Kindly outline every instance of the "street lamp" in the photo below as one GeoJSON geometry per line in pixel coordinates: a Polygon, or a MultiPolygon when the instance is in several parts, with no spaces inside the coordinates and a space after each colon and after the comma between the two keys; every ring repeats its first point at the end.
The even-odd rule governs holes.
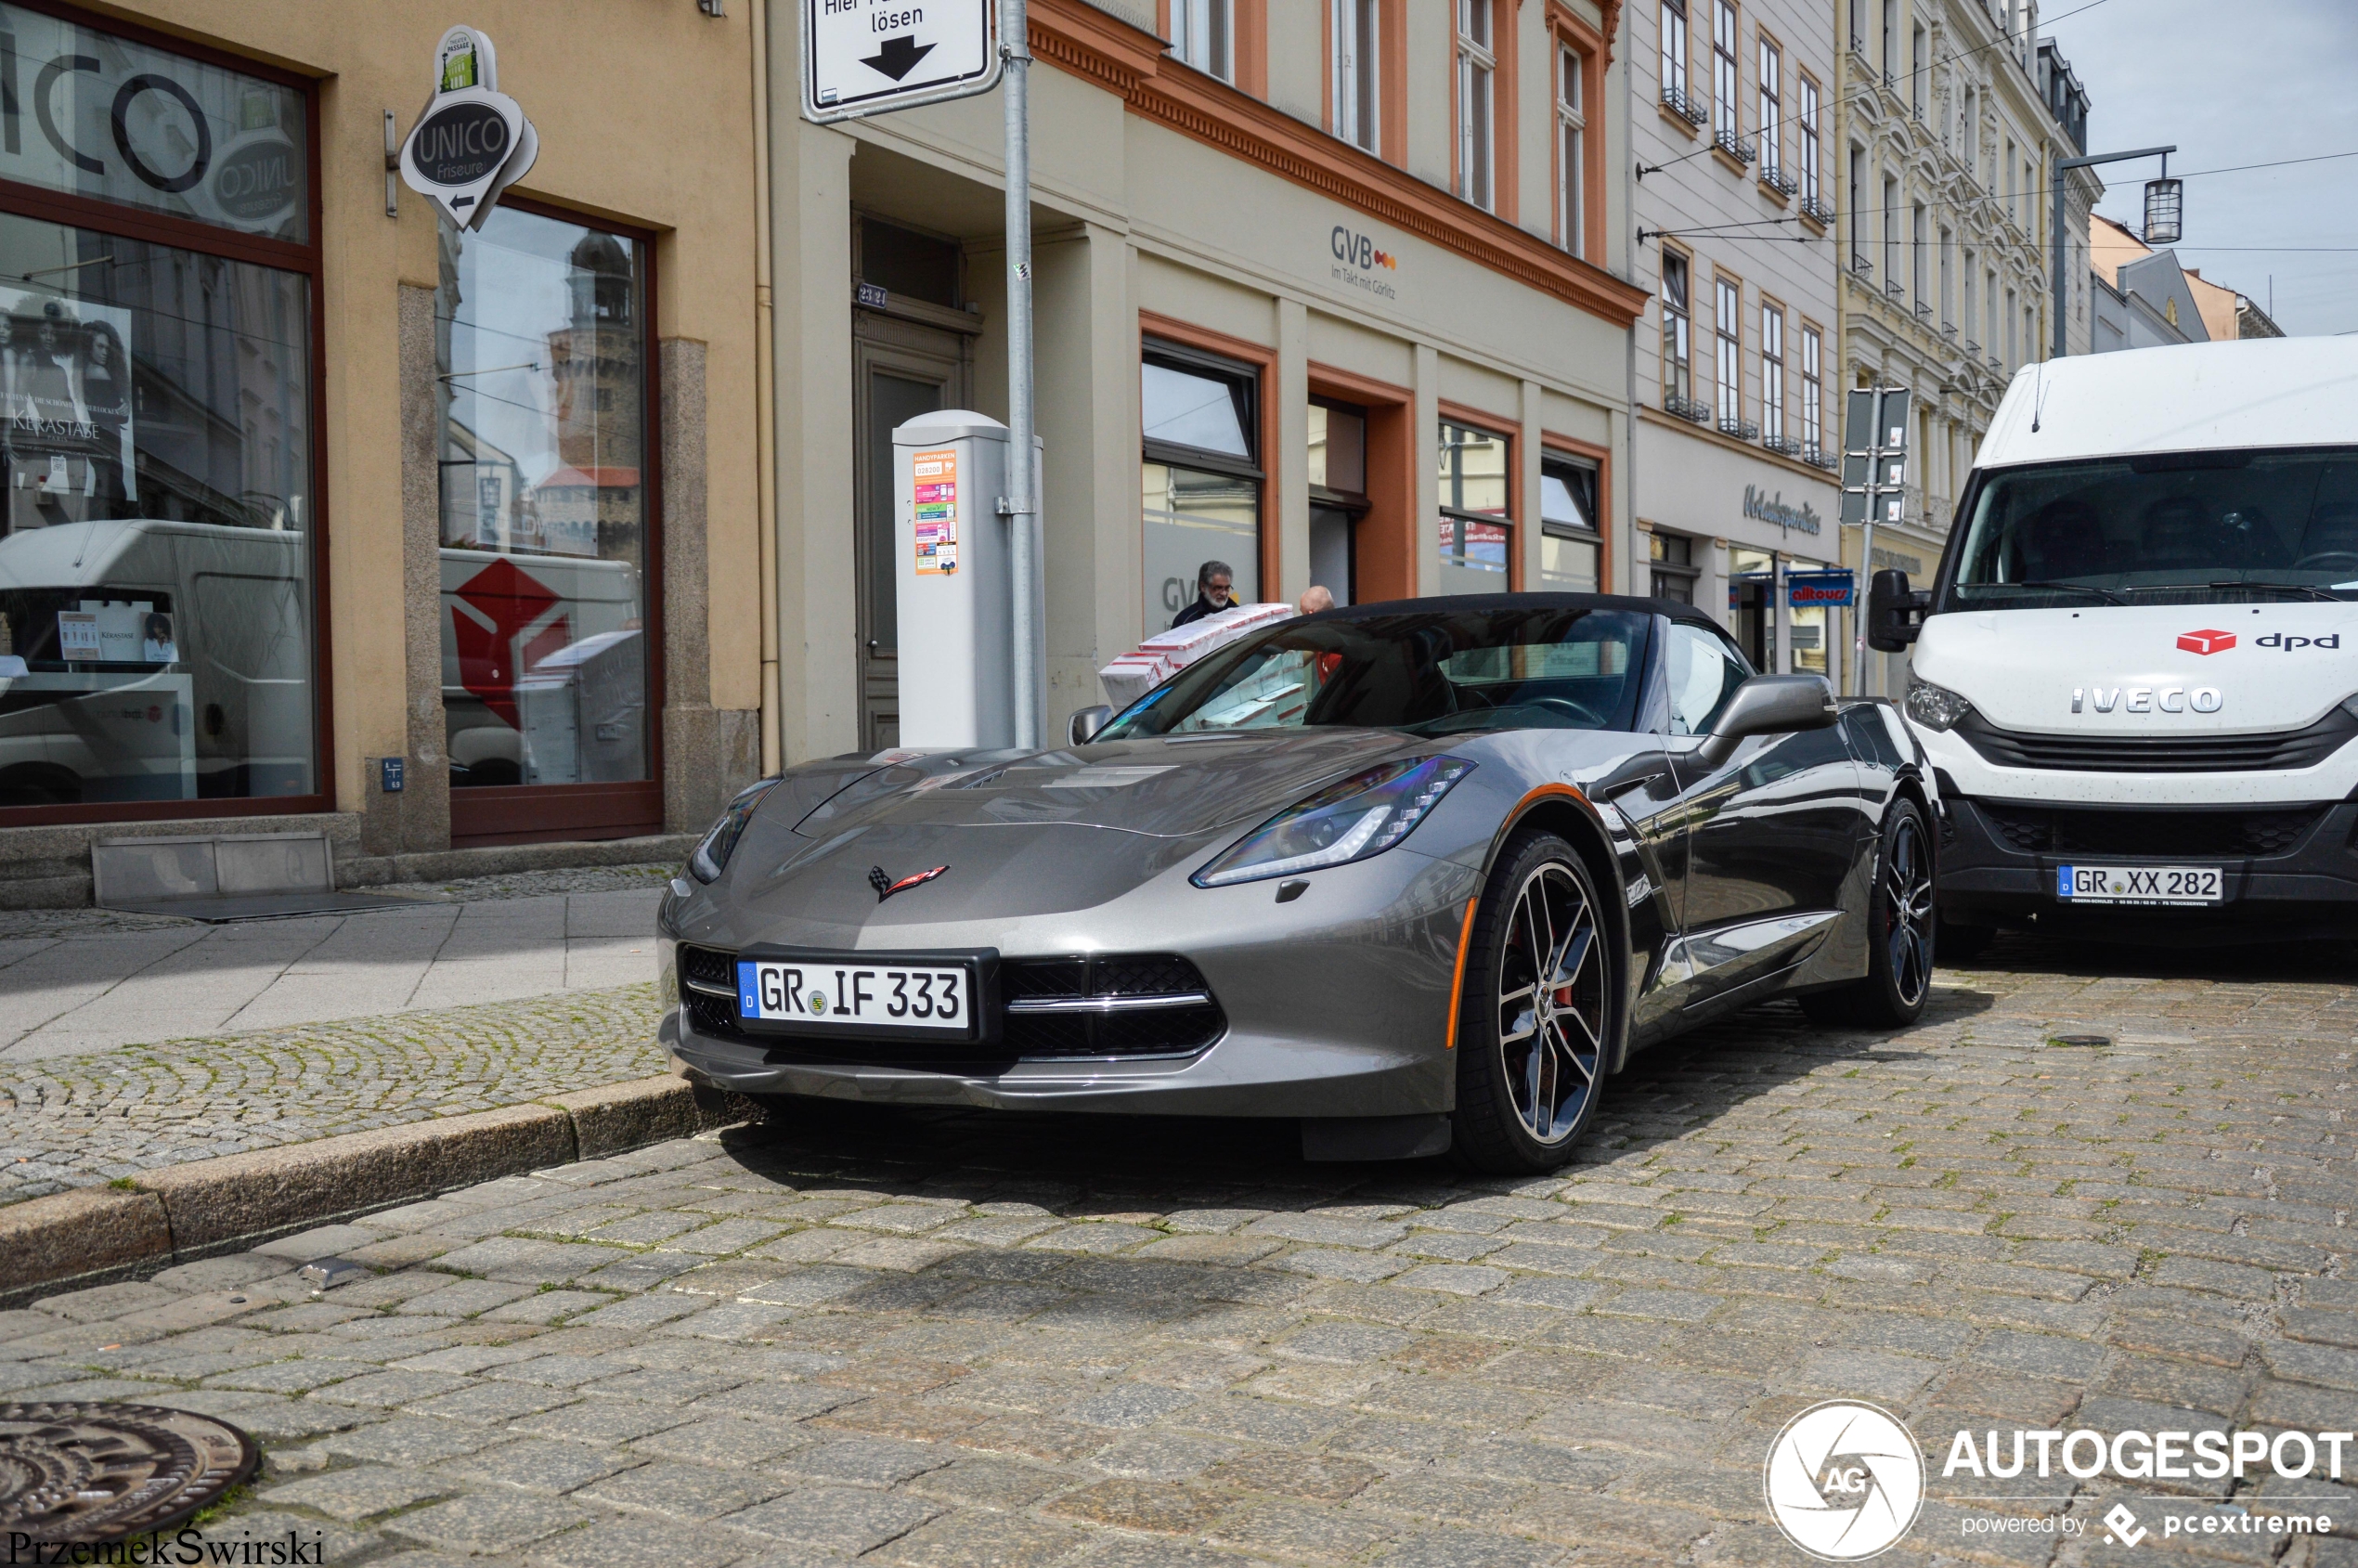
{"type": "Polygon", "coordinates": [[[2146,194],[2146,242],[2157,242],[2157,220],[2164,225],[2158,243],[2175,243],[2180,237],[2182,213],[2181,182],[2166,177],[2166,155],[2178,149],[2173,146],[2058,160],[2053,164],[2051,240],[2053,276],[2053,357],[2064,357],[2067,352],[2066,335],[2068,290],[2066,239],[2066,208],[2065,174],[2074,169],[2153,156],[2164,157],[2164,177],[2148,183],[2146,194]]]}

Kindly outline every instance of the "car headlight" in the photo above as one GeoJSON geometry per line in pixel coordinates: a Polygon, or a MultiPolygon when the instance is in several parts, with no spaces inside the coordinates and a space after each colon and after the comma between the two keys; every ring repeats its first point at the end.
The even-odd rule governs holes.
{"type": "Polygon", "coordinates": [[[1475,769],[1472,761],[1443,756],[1390,762],[1328,786],[1277,814],[1192,875],[1193,885],[1207,888],[1340,865],[1379,854],[1402,841],[1455,784],[1475,769]]]}
{"type": "Polygon", "coordinates": [[[1958,693],[1911,676],[1904,702],[1905,710],[1911,719],[1936,732],[1947,732],[1971,711],[1971,703],[1958,693]]]}
{"type": "Polygon", "coordinates": [[[767,793],[782,782],[777,777],[761,781],[737,794],[689,857],[687,869],[702,882],[709,884],[720,875],[750,817],[767,793]]]}

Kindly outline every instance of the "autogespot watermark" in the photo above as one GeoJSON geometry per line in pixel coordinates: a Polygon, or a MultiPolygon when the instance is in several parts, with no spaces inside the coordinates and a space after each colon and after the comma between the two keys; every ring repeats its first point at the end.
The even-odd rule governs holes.
{"type": "MultiPolygon", "coordinates": [[[[2235,1499],[2214,1504],[2159,1496],[2135,1496],[2144,1514],[2118,1500],[2096,1521],[2069,1511],[2077,1484],[2105,1477],[2127,1481],[2342,1480],[2346,1459],[2358,1463],[2358,1432],[2206,1429],[2105,1433],[2091,1430],[1989,1429],[1955,1432],[1939,1475],[1977,1481],[2069,1478],[2062,1492],[1998,1498],[1981,1492],[1941,1500],[1959,1508],[1955,1529],[1967,1538],[2012,1536],[2077,1537],[2101,1523],[2105,1545],[2133,1549],[2157,1533],[2165,1540],[2183,1536],[2279,1537],[2336,1533],[2336,1521],[2325,1509],[2300,1506],[2339,1500],[2280,1496],[2260,1513],[2235,1499]],[[1993,1511],[1976,1504],[2054,1502],[2053,1511],[1993,1511]]],[[[1855,1562],[1879,1555],[1907,1536],[1917,1523],[1927,1492],[1924,1450],[1899,1419],[1870,1403],[1836,1399],[1811,1406],[1789,1421],[1773,1442],[1764,1469],[1764,1494],[1773,1520],[1794,1547],[1823,1562],[1855,1562]]]]}

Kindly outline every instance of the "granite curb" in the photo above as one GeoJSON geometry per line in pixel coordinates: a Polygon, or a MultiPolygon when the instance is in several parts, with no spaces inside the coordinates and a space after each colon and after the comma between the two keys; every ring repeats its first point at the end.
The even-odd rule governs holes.
{"type": "Polygon", "coordinates": [[[740,1098],[661,1075],[482,1111],[169,1166],[108,1186],[73,1189],[0,1209],[0,1308],[12,1307],[61,1287],[100,1283],[149,1268],[250,1247],[275,1238],[511,1175],[711,1131],[747,1119],[751,1107],[740,1098]]]}

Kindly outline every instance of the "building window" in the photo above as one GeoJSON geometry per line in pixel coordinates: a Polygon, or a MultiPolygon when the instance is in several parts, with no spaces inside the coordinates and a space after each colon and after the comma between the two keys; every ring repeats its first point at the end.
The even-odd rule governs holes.
{"type": "Polygon", "coordinates": [[[1759,43],[1758,129],[1760,167],[1764,175],[1784,174],[1781,98],[1781,58],[1778,47],[1764,36],[1759,43]]]}
{"type": "Polygon", "coordinates": [[[1866,259],[1859,227],[1861,219],[1862,167],[1866,155],[1863,148],[1854,143],[1849,149],[1846,204],[1849,227],[1851,261],[1854,272],[1859,270],[1866,259]]]}
{"type": "Polygon", "coordinates": [[[1509,591],[1513,523],[1509,506],[1510,443],[1509,437],[1444,420],[1439,426],[1439,542],[1441,561],[1439,591],[1444,594],[1496,593],[1509,591]]]}
{"type": "Polygon", "coordinates": [[[1924,118],[1926,70],[1927,31],[1919,23],[1912,29],[1910,98],[1913,115],[1920,121],[1924,118]]]}
{"type": "Polygon", "coordinates": [[[1920,317],[1930,307],[1926,275],[1928,263],[1926,236],[1927,228],[1927,209],[1921,201],[1911,208],[1911,288],[1920,317]]]}
{"type": "Polygon", "coordinates": [[[1761,343],[1760,349],[1762,419],[1760,422],[1763,440],[1774,448],[1782,449],[1785,429],[1784,408],[1785,391],[1784,317],[1781,308],[1764,305],[1761,317],[1761,343]]]}
{"type": "Polygon", "coordinates": [[[1233,80],[1233,0],[1171,0],[1172,49],[1184,63],[1224,80],[1233,80]]]}
{"type": "Polygon", "coordinates": [[[1379,88],[1380,84],[1379,0],[1331,0],[1334,79],[1332,92],[1336,136],[1370,152],[1380,152],[1379,88]]]}
{"type": "Polygon", "coordinates": [[[1675,92],[1679,105],[1685,103],[1690,83],[1689,22],[1686,0],[1663,0],[1661,10],[1661,80],[1665,100],[1675,92]]]}
{"type": "Polygon", "coordinates": [[[1720,428],[1727,431],[1742,425],[1741,344],[1741,286],[1734,280],[1723,276],[1716,278],[1717,409],[1720,428]]]}
{"type": "Polygon", "coordinates": [[[1741,130],[1739,112],[1740,73],[1738,60],[1738,17],[1733,0],[1714,0],[1713,69],[1714,123],[1716,130],[1725,137],[1740,137],[1741,130]]]}
{"type": "Polygon", "coordinates": [[[1899,279],[1898,222],[1899,201],[1899,187],[1896,178],[1886,175],[1883,184],[1883,204],[1881,215],[1883,244],[1882,271],[1887,287],[1898,284],[1899,279]]]}
{"type": "Polygon", "coordinates": [[[1882,6],[1880,45],[1879,49],[1882,71],[1887,84],[1895,74],[1898,0],[1883,0],[1882,6]]]}
{"type": "Polygon", "coordinates": [[[0,212],[0,809],[50,808],[46,819],[0,812],[12,825],[76,816],[205,815],[266,800],[277,810],[328,809],[321,770],[315,564],[320,557],[313,366],[318,269],[306,97],[301,87],[197,60],[38,11],[0,5],[0,180],[42,216],[0,212]],[[230,168],[254,185],[226,200],[230,168]]]}
{"type": "Polygon", "coordinates": [[[1330,590],[1338,606],[1356,602],[1356,528],[1373,507],[1368,491],[1367,410],[1362,407],[1321,396],[1312,396],[1306,413],[1310,581],[1330,590]]]}
{"type": "Polygon", "coordinates": [[[1493,0],[1458,0],[1457,79],[1459,195],[1485,211],[1493,208],[1495,200],[1493,168],[1495,52],[1493,0]]]}
{"type": "Polygon", "coordinates": [[[1574,48],[1560,45],[1557,51],[1557,233],[1560,245],[1576,256],[1586,255],[1586,179],[1585,57],[1574,48]]]}
{"type": "Polygon", "coordinates": [[[1945,227],[1940,229],[1938,258],[1938,303],[1941,329],[1945,334],[1955,330],[1953,274],[1952,262],[1954,238],[1952,230],[1945,227]]]}
{"type": "Polygon", "coordinates": [[[1161,628],[1196,600],[1198,572],[1209,562],[1228,566],[1237,600],[1250,603],[1259,599],[1260,525],[1263,471],[1258,454],[1260,380],[1255,367],[1173,344],[1149,340],[1143,352],[1141,372],[1144,625],[1161,628]]]}
{"type": "Polygon", "coordinates": [[[442,224],[436,308],[441,442],[444,703],[452,788],[620,783],[652,777],[648,671],[648,408],[645,395],[644,244],[629,237],[502,204],[477,231],[442,224]]]}
{"type": "Polygon", "coordinates": [[[2015,322],[2016,302],[2016,292],[2011,288],[2005,290],[2005,330],[2006,333],[2005,362],[2009,369],[2018,365],[2020,361],[2015,322]]]}
{"type": "Polygon", "coordinates": [[[2003,182],[2004,211],[2009,219],[2019,223],[2015,181],[2016,156],[2015,143],[2010,137],[2004,142],[2003,182]]]}
{"type": "Polygon", "coordinates": [[[1661,287],[1663,323],[1663,386],[1665,410],[1684,416],[1693,408],[1691,341],[1690,264],[1686,257],[1665,249],[1663,255],[1661,287]]]}
{"type": "Polygon", "coordinates": [[[1539,589],[1544,591],[1595,591],[1599,588],[1602,541],[1599,519],[1599,472],[1593,464],[1552,454],[1543,457],[1541,468],[1539,589]]]}
{"type": "Polygon", "coordinates": [[[1805,75],[1798,82],[1799,109],[1797,129],[1799,168],[1798,175],[1802,198],[1806,205],[1821,205],[1820,121],[1820,88],[1816,82],[1805,75]]]}
{"type": "Polygon", "coordinates": [[[1695,587],[1701,569],[1694,560],[1694,540],[1687,536],[1668,534],[1656,530],[1649,534],[1650,587],[1652,597],[1688,605],[1695,603],[1695,587]]]}
{"type": "Polygon", "coordinates": [[[1822,340],[1819,329],[1806,324],[1801,330],[1801,437],[1806,457],[1815,459],[1824,452],[1822,420],[1822,340]]]}

